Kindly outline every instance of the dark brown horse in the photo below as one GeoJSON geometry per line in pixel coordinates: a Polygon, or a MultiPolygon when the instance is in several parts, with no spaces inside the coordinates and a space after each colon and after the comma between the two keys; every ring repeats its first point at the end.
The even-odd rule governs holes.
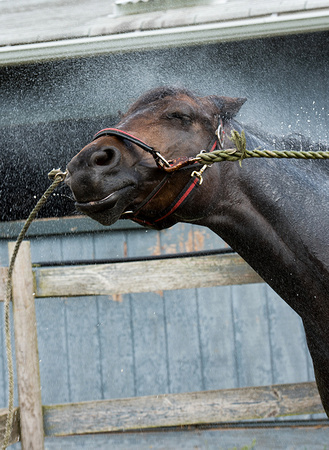
{"type": "MultiPolygon", "coordinates": [[[[192,159],[199,151],[233,147],[229,138],[231,129],[241,130],[241,126],[233,119],[246,99],[211,96],[199,97],[183,89],[159,88],[143,95],[127,112],[115,129],[103,130],[69,162],[67,182],[73,192],[78,209],[104,225],[110,225],[121,218],[131,219],[157,229],[169,227],[178,222],[194,223],[208,227],[220,236],[252,266],[261,276],[302,318],[314,366],[317,384],[325,410],[329,415],[329,238],[326,232],[329,200],[329,161],[274,160],[244,160],[242,164],[227,162],[216,164],[200,173],[201,166],[192,159]]],[[[267,149],[276,147],[273,140],[246,132],[248,150],[260,146],[267,149]]],[[[279,142],[278,147],[301,147],[303,142],[293,139],[279,142]]]]}

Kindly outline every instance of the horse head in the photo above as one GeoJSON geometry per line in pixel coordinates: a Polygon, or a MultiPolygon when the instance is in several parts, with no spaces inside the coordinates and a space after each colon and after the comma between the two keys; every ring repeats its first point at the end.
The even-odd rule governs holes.
{"type": "MultiPolygon", "coordinates": [[[[133,105],[115,128],[103,130],[96,135],[94,140],[81,150],[68,165],[67,182],[73,192],[78,209],[105,225],[110,225],[120,218],[128,218],[154,228],[166,228],[178,222],[192,222],[209,227],[245,259],[276,292],[302,317],[308,344],[313,360],[316,378],[323,404],[329,416],[329,298],[329,273],[328,238],[325,232],[329,198],[329,170],[326,161],[309,162],[303,161],[245,160],[241,166],[227,162],[215,164],[205,172],[204,182],[201,183],[204,169],[194,157],[203,150],[210,151],[216,147],[227,148],[232,146],[228,136],[232,127],[241,131],[241,126],[232,119],[246,99],[211,96],[198,97],[183,89],[160,88],[146,93],[133,105]]],[[[257,134],[246,132],[248,148],[270,146],[274,142],[257,134]]],[[[299,143],[278,141],[299,150],[299,143]]]]}
{"type": "Polygon", "coordinates": [[[188,164],[188,160],[202,151],[217,147],[231,145],[225,133],[218,138],[215,133],[220,124],[221,132],[229,127],[230,120],[239,110],[246,99],[214,96],[199,97],[184,89],[158,88],[146,93],[133,104],[115,128],[106,129],[96,134],[94,140],[84,147],[69,163],[67,180],[76,201],[76,208],[104,225],[110,225],[122,218],[129,218],[145,225],[160,229],[168,227],[179,221],[197,220],[200,211],[194,206],[202,196],[202,191],[211,185],[212,176],[208,175],[201,187],[199,179],[191,178],[191,172],[198,173],[199,164],[195,163],[188,164]],[[187,197],[186,190],[191,196],[193,191],[194,202],[183,202],[187,197]]]}

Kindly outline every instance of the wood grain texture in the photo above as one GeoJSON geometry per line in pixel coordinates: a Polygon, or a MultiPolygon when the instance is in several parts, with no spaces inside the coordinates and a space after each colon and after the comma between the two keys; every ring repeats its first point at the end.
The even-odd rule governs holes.
{"type": "MultiPolygon", "coordinates": [[[[11,445],[19,441],[20,437],[19,416],[19,408],[15,408],[14,411],[12,426],[12,431],[11,436],[9,441],[9,445],[11,445]]],[[[0,445],[2,446],[3,442],[3,438],[5,431],[6,421],[7,419],[8,409],[1,409],[0,412],[0,445]]]]}
{"type": "Polygon", "coordinates": [[[198,424],[207,424],[283,416],[310,413],[320,413],[324,411],[314,382],[295,384],[233,389],[218,391],[209,391],[178,394],[157,395],[117,400],[110,400],[61,405],[43,406],[45,436],[61,436],[88,433],[97,433],[113,431],[123,431],[152,428],[198,424]]]}
{"type": "Polygon", "coordinates": [[[87,435],[82,435],[73,437],[50,437],[46,439],[47,450],[56,450],[60,449],[71,450],[111,449],[120,450],[139,450],[143,449],[162,450],[189,450],[193,449],[222,450],[252,450],[263,450],[267,449],[276,450],[328,450],[329,423],[309,422],[301,422],[283,426],[278,420],[269,424],[263,421],[256,427],[247,425],[236,427],[219,426],[211,429],[204,429],[189,427],[189,429],[171,429],[170,432],[148,431],[125,433],[111,433],[87,435]]]}
{"type": "Polygon", "coordinates": [[[224,285],[258,283],[263,281],[249,265],[239,255],[219,255],[203,256],[135,262],[92,265],[73,267],[39,268],[34,269],[35,287],[37,297],[100,295],[107,295],[191,288],[224,285]]]}
{"type": "MultiPolygon", "coordinates": [[[[13,311],[15,338],[16,360],[18,389],[20,412],[22,449],[35,449],[42,450],[44,447],[44,440],[42,410],[39,365],[35,308],[30,248],[30,242],[23,242],[18,253],[13,272],[12,283],[13,281],[13,311]]],[[[14,243],[9,243],[9,253],[11,254],[14,247],[14,243]]]]}
{"type": "Polygon", "coordinates": [[[3,302],[5,298],[6,287],[6,283],[8,271],[8,268],[6,267],[0,267],[0,302],[3,302]]]}

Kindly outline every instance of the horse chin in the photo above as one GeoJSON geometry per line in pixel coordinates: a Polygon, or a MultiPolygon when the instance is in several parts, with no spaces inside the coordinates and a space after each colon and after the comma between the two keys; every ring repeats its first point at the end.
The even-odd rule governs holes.
{"type": "Polygon", "coordinates": [[[112,193],[102,199],[83,203],[77,202],[75,204],[76,209],[92,218],[94,220],[106,226],[110,226],[116,222],[127,208],[131,202],[132,196],[131,194],[134,189],[134,186],[127,186],[112,193]]]}

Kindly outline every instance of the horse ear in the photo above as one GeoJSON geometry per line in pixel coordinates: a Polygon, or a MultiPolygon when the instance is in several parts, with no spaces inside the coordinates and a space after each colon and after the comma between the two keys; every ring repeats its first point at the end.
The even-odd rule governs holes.
{"type": "Polygon", "coordinates": [[[223,117],[229,119],[233,118],[239,111],[243,104],[246,102],[247,98],[239,98],[241,97],[234,98],[222,96],[217,96],[213,95],[206,97],[217,107],[217,113],[223,117]]]}

